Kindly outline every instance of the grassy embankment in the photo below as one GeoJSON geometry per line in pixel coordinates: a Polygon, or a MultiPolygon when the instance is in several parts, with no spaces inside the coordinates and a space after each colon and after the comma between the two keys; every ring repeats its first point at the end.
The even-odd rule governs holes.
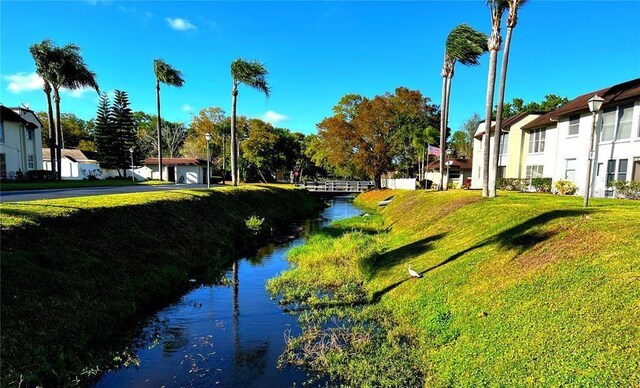
{"type": "Polygon", "coordinates": [[[171,182],[165,181],[142,181],[120,180],[114,179],[116,180],[67,180],[51,182],[4,182],[0,183],[0,191],[20,191],[31,190],[54,189],[84,188],[91,187],[104,187],[121,186],[144,185],[152,185],[171,184],[171,182]]]}
{"type": "Polygon", "coordinates": [[[296,268],[269,282],[270,291],[281,294],[284,302],[305,308],[299,319],[306,329],[302,336],[291,339],[283,360],[326,372],[338,382],[353,386],[560,386],[640,386],[640,205],[639,201],[594,199],[584,218],[581,198],[531,194],[501,193],[497,199],[482,199],[479,192],[379,192],[364,193],[355,201],[373,215],[341,221],[312,238],[309,243],[294,250],[289,257],[296,268]],[[407,264],[424,276],[420,280],[409,279],[407,264]],[[392,204],[377,210],[377,201],[394,196],[392,204]]]}
{"type": "Polygon", "coordinates": [[[113,358],[127,358],[125,333],[134,327],[137,320],[192,286],[188,279],[211,280],[209,275],[257,242],[252,233],[248,233],[245,220],[254,214],[265,218],[264,229],[289,225],[293,220],[313,214],[320,204],[304,191],[279,187],[244,186],[240,188],[221,188],[213,190],[182,190],[148,193],[122,194],[0,204],[1,246],[1,332],[2,386],[17,386],[21,375],[28,384],[42,383],[46,386],[67,385],[76,377],[85,380],[113,358]]]}

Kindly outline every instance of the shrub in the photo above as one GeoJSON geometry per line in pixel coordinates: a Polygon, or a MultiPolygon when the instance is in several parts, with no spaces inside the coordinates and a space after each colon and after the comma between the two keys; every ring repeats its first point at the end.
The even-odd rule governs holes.
{"type": "Polygon", "coordinates": [[[82,169],[81,171],[83,175],[84,179],[90,180],[93,181],[100,179],[99,178],[102,174],[102,170],[98,169],[82,169]]]}
{"type": "Polygon", "coordinates": [[[496,187],[501,190],[520,191],[524,191],[528,185],[528,181],[526,179],[514,178],[498,178],[496,182],[496,187]]]}
{"type": "Polygon", "coordinates": [[[631,181],[617,180],[610,182],[611,186],[616,190],[617,196],[630,199],[640,199],[640,182],[636,181],[631,181]]]}
{"type": "Polygon", "coordinates": [[[244,221],[248,229],[253,232],[253,234],[257,235],[260,232],[265,220],[264,218],[260,218],[256,215],[253,215],[244,221]]]}
{"type": "Polygon", "coordinates": [[[56,179],[56,178],[55,174],[51,171],[45,170],[29,170],[31,171],[27,171],[27,180],[37,182],[48,181],[52,181],[56,179]]]}
{"type": "Polygon", "coordinates": [[[537,192],[550,192],[552,183],[552,178],[532,178],[531,181],[531,186],[535,188],[537,192]]]}
{"type": "Polygon", "coordinates": [[[576,185],[572,182],[567,180],[560,180],[555,183],[555,187],[560,195],[574,195],[577,189],[576,185]]]}

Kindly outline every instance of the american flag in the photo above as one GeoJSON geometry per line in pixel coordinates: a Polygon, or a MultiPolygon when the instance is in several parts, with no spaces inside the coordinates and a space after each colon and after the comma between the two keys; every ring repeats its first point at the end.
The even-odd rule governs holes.
{"type": "Polygon", "coordinates": [[[441,155],[441,151],[439,147],[437,147],[429,145],[428,148],[428,155],[432,155],[439,156],[441,155]]]}

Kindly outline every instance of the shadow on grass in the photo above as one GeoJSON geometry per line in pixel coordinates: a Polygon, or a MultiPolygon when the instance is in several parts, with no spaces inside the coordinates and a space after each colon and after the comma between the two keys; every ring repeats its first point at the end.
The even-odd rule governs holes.
{"type": "MultiPolygon", "coordinates": [[[[584,214],[594,212],[590,209],[574,209],[570,210],[555,210],[543,213],[524,222],[488,238],[470,247],[450,256],[436,265],[419,272],[422,275],[434,270],[451,262],[470,252],[491,244],[497,244],[501,247],[508,249],[517,249],[516,257],[528,249],[554,236],[558,231],[556,230],[543,232],[537,231],[531,231],[532,228],[542,225],[556,219],[570,217],[580,217],[584,214]]],[[[390,285],[381,290],[375,292],[372,296],[372,302],[376,303],[386,294],[411,278],[407,278],[390,285]]],[[[402,258],[394,259],[396,264],[402,261],[402,258]]],[[[398,251],[404,248],[404,246],[394,251],[388,252],[388,254],[398,251]]]]}

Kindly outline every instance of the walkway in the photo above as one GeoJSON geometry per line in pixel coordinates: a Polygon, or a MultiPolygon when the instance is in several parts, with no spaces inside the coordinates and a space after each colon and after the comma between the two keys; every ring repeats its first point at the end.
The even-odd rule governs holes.
{"type": "MultiPolygon", "coordinates": [[[[99,187],[83,188],[57,189],[11,191],[0,192],[0,202],[9,202],[64,198],[88,196],[124,193],[147,192],[152,192],[183,189],[206,189],[206,184],[192,184],[188,185],[182,184],[168,184],[166,185],[144,185],[122,186],[99,187]]],[[[222,185],[210,185],[213,187],[222,185]]]]}

